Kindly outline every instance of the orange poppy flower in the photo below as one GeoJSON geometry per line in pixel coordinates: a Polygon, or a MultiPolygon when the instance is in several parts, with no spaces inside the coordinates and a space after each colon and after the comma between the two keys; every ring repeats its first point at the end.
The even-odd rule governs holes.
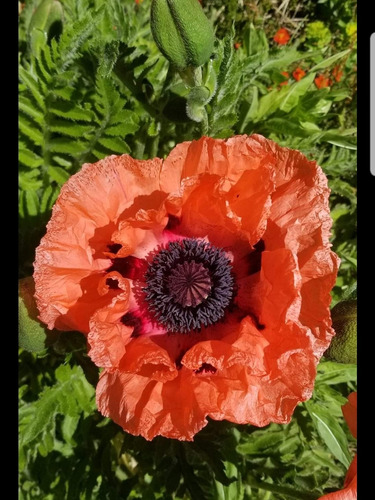
{"type": "MultiPolygon", "coordinates": [[[[323,496],[318,500],[357,500],[357,453],[351,463],[346,476],[343,489],[323,496]]],[[[357,392],[353,392],[348,397],[348,401],[342,408],[344,417],[353,436],[353,437],[357,438],[357,392]]]]}
{"type": "Polygon", "coordinates": [[[263,426],[271,422],[288,423],[297,404],[311,397],[318,361],[329,345],[333,334],[329,308],[331,290],[335,282],[339,260],[330,248],[329,188],[322,169],[299,152],[281,147],[259,135],[241,135],[225,140],[206,137],[177,145],[166,159],[136,160],[127,155],[108,157],[94,164],[87,164],[63,186],[44,237],[36,251],[35,269],[36,297],[41,319],[51,328],[79,330],[87,335],[90,357],[102,370],[97,389],[97,408],[129,432],[150,439],[157,435],[190,441],[207,423],[206,418],[263,426]]]}
{"type": "Polygon", "coordinates": [[[283,71],[282,73],[281,71],[281,75],[285,77],[286,79],[286,80],[280,83],[280,86],[288,85],[288,80],[290,76],[288,72],[287,71],[283,71]]]}
{"type": "Polygon", "coordinates": [[[291,37],[290,36],[289,31],[285,28],[280,28],[276,33],[273,38],[273,39],[276,43],[280,45],[284,45],[287,44],[291,37]]]}
{"type": "Polygon", "coordinates": [[[340,65],[336,65],[333,69],[332,71],[332,75],[335,79],[336,82],[340,82],[341,79],[343,75],[343,72],[340,65]]]}
{"type": "Polygon", "coordinates": [[[318,75],[314,80],[314,82],[317,88],[320,89],[324,88],[329,87],[332,85],[332,82],[329,78],[324,76],[325,75],[318,75]]]}
{"type": "Polygon", "coordinates": [[[302,68],[298,67],[292,73],[295,80],[298,81],[302,79],[306,74],[306,73],[302,68]]]}

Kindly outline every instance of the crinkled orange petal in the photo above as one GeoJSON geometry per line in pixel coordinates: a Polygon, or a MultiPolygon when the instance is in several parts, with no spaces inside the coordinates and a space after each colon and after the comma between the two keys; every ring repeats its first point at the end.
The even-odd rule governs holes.
{"type": "Polygon", "coordinates": [[[289,320],[298,320],[301,306],[301,301],[300,292],[302,284],[297,259],[289,249],[282,248],[275,250],[262,252],[261,261],[261,272],[243,278],[238,281],[239,288],[238,293],[237,302],[243,310],[254,314],[260,324],[271,328],[284,323],[289,320]]]}
{"type": "Polygon", "coordinates": [[[137,374],[162,382],[175,378],[178,374],[176,366],[174,362],[170,357],[167,351],[151,340],[153,339],[145,335],[132,340],[126,347],[125,355],[121,363],[120,369],[125,372],[137,374]]]}
{"type": "Polygon", "coordinates": [[[215,403],[211,397],[215,398],[212,388],[207,382],[198,379],[186,368],[182,367],[179,371],[177,377],[164,383],[137,374],[118,371],[113,373],[103,370],[97,388],[97,403],[99,411],[105,416],[109,416],[126,431],[134,435],[141,435],[150,441],[159,434],[174,439],[191,441],[196,433],[207,424],[206,415],[215,403]],[[197,399],[201,401],[197,405],[197,399]]]}
{"type": "Polygon", "coordinates": [[[357,438],[357,392],[351,392],[348,397],[348,401],[342,408],[343,415],[353,436],[353,437],[357,438]]]}
{"type": "Polygon", "coordinates": [[[224,141],[204,137],[197,141],[177,145],[164,162],[160,181],[169,180],[168,185],[176,188],[169,197],[169,201],[175,212],[182,216],[182,228],[188,235],[207,236],[213,244],[225,246],[233,242],[233,238],[239,237],[236,233],[246,230],[250,244],[255,244],[264,232],[271,201],[270,195],[274,189],[272,163],[276,159],[249,136],[238,136],[224,141]],[[167,176],[174,166],[173,184],[167,176]],[[251,204],[252,210],[246,210],[251,204]]]}
{"type": "MultiPolygon", "coordinates": [[[[223,374],[217,372],[211,380],[218,388],[220,394],[221,410],[225,416],[220,417],[238,423],[251,423],[252,425],[263,426],[271,422],[282,423],[289,422],[294,408],[298,403],[307,399],[311,396],[314,378],[316,371],[314,359],[309,348],[309,338],[300,334],[299,326],[289,323],[279,333],[279,343],[266,345],[263,350],[263,364],[266,369],[266,374],[257,374],[251,365],[243,367],[239,365],[227,368],[223,374]]],[[[218,417],[212,414],[212,418],[218,417]]]]}
{"type": "Polygon", "coordinates": [[[125,347],[130,341],[133,328],[122,324],[120,320],[128,308],[129,302],[129,298],[128,294],[124,293],[116,296],[108,307],[100,309],[94,314],[90,324],[90,331],[87,338],[89,346],[89,355],[94,363],[101,367],[112,369],[117,368],[125,353],[125,347]]]}
{"type": "Polygon", "coordinates": [[[354,488],[352,483],[355,478],[356,481],[357,471],[357,454],[356,454],[353,459],[348,469],[344,484],[344,487],[354,488]]]}
{"type": "Polygon", "coordinates": [[[97,288],[94,284],[96,275],[100,276],[102,271],[110,266],[111,261],[107,259],[95,259],[94,255],[98,247],[102,247],[103,241],[115,227],[114,223],[125,209],[133,204],[135,198],[140,195],[144,196],[160,189],[159,179],[161,160],[137,161],[126,155],[121,156],[110,156],[94,164],[85,164],[79,172],[71,177],[63,187],[53,210],[52,216],[47,226],[47,232],[36,251],[34,267],[34,278],[36,286],[36,298],[41,320],[47,324],[50,329],[54,327],[68,330],[75,329],[87,333],[89,320],[95,310],[112,300],[103,298],[91,290],[97,288]],[[83,281],[90,280],[90,290],[85,289],[83,281]]]}
{"type": "Polygon", "coordinates": [[[260,141],[267,148],[271,149],[278,158],[278,165],[276,171],[276,189],[272,196],[272,204],[270,216],[267,223],[267,229],[263,237],[267,251],[285,247],[290,249],[297,257],[302,280],[301,297],[301,309],[300,318],[301,322],[312,330],[316,338],[315,349],[316,354],[319,359],[327,347],[333,334],[329,307],[331,300],[330,292],[335,282],[340,261],[336,254],[330,250],[329,238],[332,221],[330,216],[328,199],[330,191],[328,187],[327,179],[321,168],[314,162],[310,161],[300,152],[280,147],[271,141],[258,136],[260,141]]]}
{"type": "Polygon", "coordinates": [[[204,364],[208,364],[220,371],[237,364],[246,366],[251,369],[252,373],[258,376],[267,374],[264,358],[264,350],[268,343],[267,341],[256,328],[248,317],[242,321],[240,328],[225,337],[221,340],[207,340],[198,342],[190,349],[186,353],[182,359],[181,363],[192,371],[199,370],[204,364]]]}

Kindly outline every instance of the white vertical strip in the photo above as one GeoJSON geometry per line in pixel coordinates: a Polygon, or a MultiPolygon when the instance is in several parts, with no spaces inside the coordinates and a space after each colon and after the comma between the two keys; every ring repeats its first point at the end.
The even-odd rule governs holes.
{"type": "Polygon", "coordinates": [[[370,40],[370,168],[371,172],[375,177],[375,33],[372,33],[370,40]]]}

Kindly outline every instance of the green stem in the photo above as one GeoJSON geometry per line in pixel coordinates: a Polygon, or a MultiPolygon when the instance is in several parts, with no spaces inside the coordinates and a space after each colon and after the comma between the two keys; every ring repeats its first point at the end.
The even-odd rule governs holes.
{"type": "Polygon", "coordinates": [[[252,478],[248,476],[247,482],[251,487],[267,491],[274,493],[278,493],[282,495],[285,495],[289,497],[294,499],[307,500],[316,500],[320,498],[322,494],[317,494],[304,492],[296,490],[291,488],[273,484],[266,482],[259,482],[252,478]]]}
{"type": "Polygon", "coordinates": [[[200,123],[201,130],[201,134],[202,136],[206,136],[210,135],[208,133],[209,126],[208,121],[208,117],[206,109],[204,109],[203,118],[201,122],[200,123]]]}
{"type": "Polygon", "coordinates": [[[158,153],[159,141],[159,135],[152,137],[150,144],[150,156],[148,157],[152,158],[156,157],[158,153]]]}

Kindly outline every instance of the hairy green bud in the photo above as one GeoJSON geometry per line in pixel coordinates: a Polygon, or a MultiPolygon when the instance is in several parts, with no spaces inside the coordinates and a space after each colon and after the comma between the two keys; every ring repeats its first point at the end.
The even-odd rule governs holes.
{"type": "Polygon", "coordinates": [[[357,362],[357,299],[350,299],[348,300],[344,300],[335,305],[331,312],[333,327],[336,333],[331,342],[330,346],[324,355],[332,360],[343,363],[356,364],[357,362]]]}
{"type": "Polygon", "coordinates": [[[214,42],[214,36],[213,29],[202,8],[198,0],[152,0],[151,9],[151,28],[154,39],[158,47],[168,60],[180,70],[186,69],[188,66],[198,67],[207,62],[213,50],[214,42]]]}

